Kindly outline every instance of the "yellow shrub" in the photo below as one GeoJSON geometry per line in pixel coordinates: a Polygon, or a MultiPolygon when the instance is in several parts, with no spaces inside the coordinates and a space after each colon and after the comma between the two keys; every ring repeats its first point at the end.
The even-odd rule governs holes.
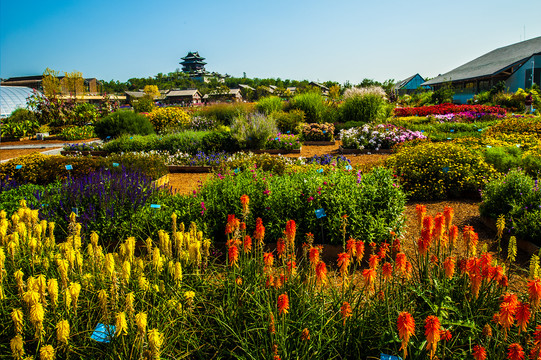
{"type": "Polygon", "coordinates": [[[155,128],[156,132],[160,132],[168,128],[185,128],[190,125],[191,121],[191,117],[182,108],[178,107],[164,107],[162,108],[154,108],[151,112],[147,114],[149,120],[155,128]]]}

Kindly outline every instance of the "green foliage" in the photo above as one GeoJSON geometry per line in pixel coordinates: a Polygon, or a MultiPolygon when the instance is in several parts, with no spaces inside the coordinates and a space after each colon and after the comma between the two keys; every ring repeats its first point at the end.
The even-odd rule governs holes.
{"type": "MultiPolygon", "coordinates": [[[[208,210],[203,217],[211,233],[217,240],[223,238],[224,221],[228,214],[241,214],[240,195],[247,194],[250,198],[250,210],[261,217],[269,237],[275,239],[282,236],[286,221],[293,219],[297,224],[297,234],[314,233],[316,238],[316,243],[326,243],[341,244],[343,235],[341,228],[343,215],[347,215],[348,221],[347,235],[367,241],[383,242],[388,236],[390,228],[398,232],[402,224],[401,214],[405,203],[405,196],[394,184],[390,170],[380,168],[359,177],[354,173],[338,169],[319,172],[315,167],[305,172],[292,173],[281,176],[274,176],[259,169],[229,174],[205,184],[198,195],[208,210]],[[319,219],[315,216],[315,209],[325,209],[326,217],[319,219]]],[[[255,217],[249,217],[247,221],[248,227],[255,227],[255,217]]]]}
{"type": "Polygon", "coordinates": [[[237,142],[232,136],[230,131],[213,131],[206,134],[202,139],[202,147],[205,152],[220,152],[218,151],[234,152],[240,148],[237,142]]]}
{"type": "Polygon", "coordinates": [[[483,188],[484,184],[496,175],[494,168],[485,162],[481,156],[473,153],[464,147],[450,143],[423,143],[413,147],[405,147],[386,160],[386,165],[393,168],[400,181],[401,186],[411,199],[420,200],[430,200],[443,199],[464,196],[477,196],[478,190],[483,188]]]}
{"type": "Polygon", "coordinates": [[[537,181],[520,170],[511,170],[506,176],[493,180],[487,184],[482,194],[483,200],[479,208],[481,215],[496,219],[503,214],[508,221],[506,225],[511,235],[515,235],[522,239],[534,242],[537,246],[541,245],[541,193],[537,181]]]}
{"type": "Polygon", "coordinates": [[[94,127],[89,125],[90,126],[70,126],[64,127],[59,135],[61,138],[68,141],[89,139],[97,136],[94,131],[94,127]]]}
{"type": "Polygon", "coordinates": [[[278,128],[280,132],[287,133],[299,133],[299,125],[305,121],[305,113],[301,110],[294,109],[288,112],[278,111],[271,114],[271,115],[275,120],[278,128]]]}
{"type": "Polygon", "coordinates": [[[340,108],[340,115],[343,122],[353,121],[357,122],[366,123],[379,119],[383,119],[387,113],[385,110],[386,101],[376,94],[365,94],[367,95],[348,97],[340,108]]]}
{"type": "Polygon", "coordinates": [[[431,103],[433,104],[437,104],[452,103],[454,94],[454,91],[452,87],[452,84],[450,82],[445,84],[441,87],[433,92],[431,96],[431,103]]]}
{"type": "Polygon", "coordinates": [[[311,124],[303,124],[301,130],[302,137],[304,141],[334,141],[334,124],[326,123],[321,124],[313,123],[311,124]]]}
{"type": "Polygon", "coordinates": [[[284,106],[283,102],[279,97],[275,96],[270,96],[259,99],[255,107],[257,111],[266,115],[270,115],[271,113],[281,111],[284,106]]]}
{"type": "Polygon", "coordinates": [[[105,117],[95,124],[95,132],[100,139],[115,138],[123,134],[140,135],[147,135],[155,133],[153,127],[149,120],[143,115],[137,114],[128,110],[120,110],[105,117]]]}
{"type": "Polygon", "coordinates": [[[516,146],[514,147],[497,147],[487,148],[484,155],[486,162],[494,166],[495,169],[501,172],[506,172],[511,169],[518,168],[521,163],[522,150],[516,146]]]}
{"type": "Polygon", "coordinates": [[[5,137],[10,137],[19,138],[34,135],[40,126],[38,121],[36,117],[33,112],[25,109],[20,108],[13,111],[11,115],[4,121],[2,121],[1,130],[1,135],[5,137]]]}
{"type": "Polygon", "coordinates": [[[226,104],[220,103],[207,106],[201,108],[197,110],[197,115],[211,119],[215,120],[217,123],[228,126],[232,123],[234,118],[240,116],[246,116],[253,111],[253,105],[249,104],[241,103],[226,104]]]}
{"type": "MultiPolygon", "coordinates": [[[[15,213],[19,207],[21,199],[25,199],[29,207],[36,208],[41,205],[34,195],[46,191],[51,191],[59,186],[60,182],[55,182],[48,185],[38,185],[30,183],[26,184],[21,184],[17,186],[0,190],[0,208],[8,213],[15,213]]],[[[0,180],[0,189],[2,184],[2,180],[0,180]]]]}
{"type": "Polygon", "coordinates": [[[155,107],[154,101],[151,97],[145,96],[144,96],[136,100],[133,100],[132,105],[135,113],[150,113],[155,107]]]}
{"type": "Polygon", "coordinates": [[[273,117],[258,113],[254,113],[246,116],[239,116],[234,119],[231,128],[232,137],[237,140],[241,148],[254,149],[262,149],[264,146],[268,138],[278,133],[275,121],[273,117]]]}
{"type": "Polygon", "coordinates": [[[306,121],[312,123],[317,123],[322,122],[325,111],[324,99],[322,95],[318,93],[314,92],[308,92],[306,93],[298,94],[291,99],[288,105],[288,110],[295,109],[304,111],[306,121]]]}
{"type": "Polygon", "coordinates": [[[79,103],[73,107],[73,109],[69,115],[69,123],[73,125],[81,126],[93,124],[97,120],[99,116],[99,112],[95,106],[91,104],[87,103],[79,103]]]}

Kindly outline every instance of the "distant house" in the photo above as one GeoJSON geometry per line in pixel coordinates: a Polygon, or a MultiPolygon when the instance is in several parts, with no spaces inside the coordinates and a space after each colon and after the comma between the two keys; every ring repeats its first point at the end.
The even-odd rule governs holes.
{"type": "Polygon", "coordinates": [[[411,76],[404,80],[400,81],[395,85],[393,89],[398,95],[402,95],[414,92],[420,88],[429,89],[429,86],[421,86],[426,81],[418,73],[411,76]]]}
{"type": "Polygon", "coordinates": [[[321,93],[326,96],[329,94],[329,88],[319,83],[315,82],[310,82],[309,85],[320,89],[321,93]]]}
{"type": "Polygon", "coordinates": [[[525,41],[499,48],[477,58],[457,68],[423,83],[422,85],[431,87],[436,90],[450,82],[455,92],[454,101],[460,103],[464,103],[478,93],[489,90],[502,80],[512,93],[520,88],[529,88],[534,83],[541,86],[541,36],[525,41]]]}
{"type": "Polygon", "coordinates": [[[170,90],[165,96],[166,103],[175,104],[189,105],[200,104],[202,101],[202,96],[200,92],[196,89],[191,89],[187,90],[170,90]]]}
{"type": "Polygon", "coordinates": [[[219,102],[223,101],[236,102],[241,102],[243,99],[241,91],[241,89],[230,89],[228,93],[218,93],[212,94],[212,93],[204,95],[203,98],[204,102],[219,102]]]}
{"type": "MultiPolygon", "coordinates": [[[[43,75],[36,75],[34,76],[12,77],[8,79],[1,82],[0,86],[23,86],[33,88],[43,92],[43,88],[42,84],[43,80],[43,75]]],[[[85,94],[95,95],[99,93],[99,89],[98,89],[101,84],[96,78],[84,78],[84,90],[85,94]]],[[[65,76],[57,76],[58,80],[59,78],[62,95],[70,95],[69,91],[65,83],[65,76]]]]}

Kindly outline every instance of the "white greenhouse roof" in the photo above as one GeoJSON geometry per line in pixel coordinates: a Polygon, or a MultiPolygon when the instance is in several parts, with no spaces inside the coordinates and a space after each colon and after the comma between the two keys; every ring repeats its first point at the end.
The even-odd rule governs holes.
{"type": "Polygon", "coordinates": [[[4,118],[9,116],[12,112],[18,108],[27,108],[27,98],[31,96],[34,90],[32,88],[19,86],[0,86],[0,117],[4,118]]]}

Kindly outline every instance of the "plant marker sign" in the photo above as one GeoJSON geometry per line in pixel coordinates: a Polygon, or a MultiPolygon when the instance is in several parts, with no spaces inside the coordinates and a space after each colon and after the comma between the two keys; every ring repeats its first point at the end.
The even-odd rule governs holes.
{"type": "Polygon", "coordinates": [[[18,170],[20,170],[22,167],[22,165],[18,164],[20,165],[16,165],[15,169],[18,170]]]}
{"type": "Polygon", "coordinates": [[[352,170],[352,166],[350,165],[348,165],[344,168],[349,171],[352,170]]]}
{"type": "Polygon", "coordinates": [[[151,204],[150,207],[151,208],[156,210],[161,208],[161,205],[157,204],[151,204]]]}
{"type": "Polygon", "coordinates": [[[114,162],[112,163],[113,167],[118,167],[119,165],[119,163],[114,162]]]}
{"type": "Polygon", "coordinates": [[[116,331],[116,327],[113,325],[107,325],[100,323],[98,323],[91,337],[93,340],[104,343],[109,343],[111,340],[113,336],[116,331]]]}
{"type": "Polygon", "coordinates": [[[382,353],[380,355],[380,360],[402,360],[402,358],[397,356],[390,355],[382,353]]]}
{"type": "Polygon", "coordinates": [[[72,213],[73,213],[77,216],[79,216],[78,208],[77,207],[73,207],[75,208],[72,208],[72,213]]]}
{"type": "Polygon", "coordinates": [[[448,173],[449,171],[449,167],[443,167],[443,169],[442,169],[444,173],[448,173]]]}
{"type": "Polygon", "coordinates": [[[66,170],[68,170],[68,171],[73,169],[72,165],[65,165],[66,170]]]}
{"type": "Polygon", "coordinates": [[[326,217],[326,214],[324,209],[322,208],[318,209],[316,209],[315,212],[316,217],[319,219],[323,217],[326,217]]]}

